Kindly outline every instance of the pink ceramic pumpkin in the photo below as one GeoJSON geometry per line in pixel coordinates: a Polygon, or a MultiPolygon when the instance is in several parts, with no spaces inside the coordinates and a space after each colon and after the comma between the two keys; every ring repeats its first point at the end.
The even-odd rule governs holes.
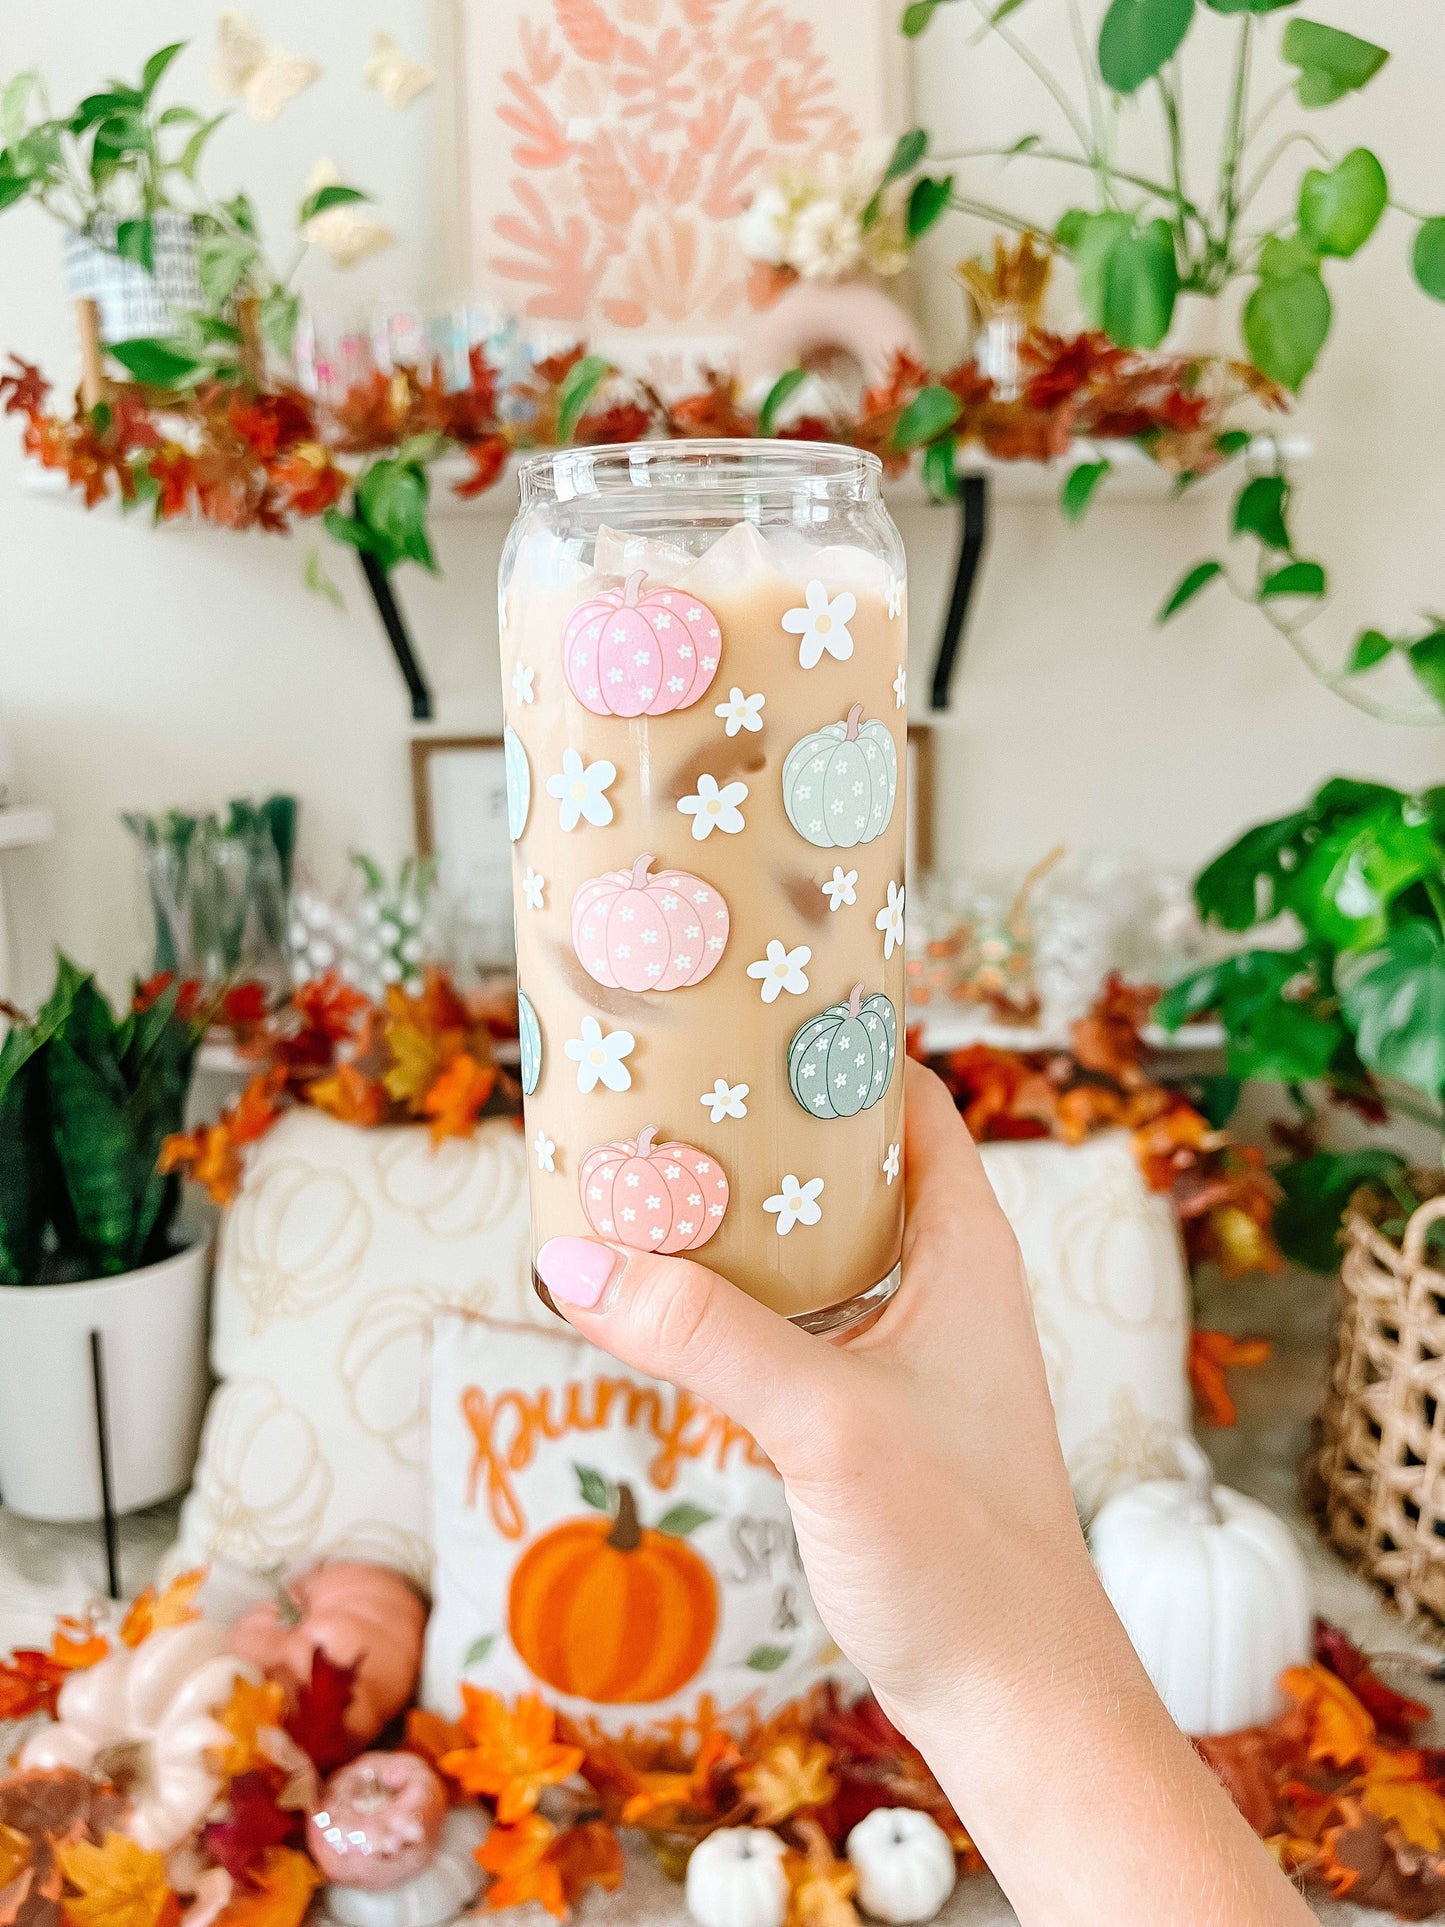
{"type": "Polygon", "coordinates": [[[624,717],[659,716],[688,707],[700,699],[714,679],[722,649],[718,620],[707,606],[684,591],[663,587],[642,594],[643,571],[631,574],[623,588],[604,591],[575,607],[563,633],[564,673],[574,695],[592,714],[624,717]]]}
{"type": "Polygon", "coordinates": [[[330,1775],[322,1791],[320,1805],[307,1816],[307,1850],[326,1879],[333,1884],[379,1890],[397,1886],[421,1874],[434,1856],[448,1809],[448,1797],[440,1778],[424,1760],[409,1753],[367,1752],[330,1775]]]}
{"type": "Polygon", "coordinates": [[[682,1142],[654,1143],[656,1127],[648,1126],[632,1141],[619,1141],[594,1148],[581,1160],[578,1189],[590,1225],[602,1237],[637,1249],[668,1254],[695,1249],[707,1242],[723,1221],[728,1201],[729,1184],[718,1160],[696,1147],[682,1142]]]}
{"type": "Polygon", "coordinates": [[[603,986],[637,992],[670,990],[700,983],[719,963],[729,934],[730,915],[719,893],[694,874],[670,869],[650,875],[653,856],[643,853],[628,870],[608,872],[580,885],[572,903],[572,936],[576,954],[589,974],[603,986]]]}
{"type": "Polygon", "coordinates": [[[420,1597],[400,1574],[376,1563],[332,1560],[287,1583],[275,1597],[251,1609],[232,1626],[228,1639],[230,1650],[294,1690],[310,1680],[313,1656],[318,1648],[337,1666],[357,1668],[344,1725],[353,1738],[366,1745],[410,1702],[419,1675],[426,1611],[420,1597]]]}

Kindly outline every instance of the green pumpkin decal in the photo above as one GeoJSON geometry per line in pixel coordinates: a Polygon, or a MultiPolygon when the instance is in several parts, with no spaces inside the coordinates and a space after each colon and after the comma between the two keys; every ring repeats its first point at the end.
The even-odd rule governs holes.
{"type": "Polygon", "coordinates": [[[836,1004],[805,1022],[794,1035],[788,1051],[788,1086],[801,1106],[812,1115],[824,1119],[853,1117],[879,1101],[889,1086],[897,1054],[898,1018],[890,999],[878,992],[863,999],[863,985],[854,985],[846,1004],[836,1004]]]}
{"type": "Polygon", "coordinates": [[[862,721],[862,705],[855,702],[844,721],[828,725],[801,738],[786,755],[781,782],[786,813],[794,828],[812,845],[822,848],[849,848],[872,841],[886,830],[892,815],[898,788],[897,750],[890,731],[881,720],[862,721]]]}
{"type": "Polygon", "coordinates": [[[529,812],[531,796],[530,768],[526,752],[520,738],[508,725],[504,731],[504,761],[509,837],[512,842],[519,840],[525,828],[529,812]]]}
{"type": "Polygon", "coordinates": [[[539,1021],[535,1010],[526,993],[518,988],[518,1011],[521,1082],[524,1096],[530,1096],[535,1092],[540,1078],[542,1062],[542,1039],[539,1021]]]}

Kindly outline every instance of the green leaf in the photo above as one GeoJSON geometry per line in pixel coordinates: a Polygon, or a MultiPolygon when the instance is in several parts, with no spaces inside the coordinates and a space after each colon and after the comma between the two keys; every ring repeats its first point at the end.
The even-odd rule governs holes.
{"type": "Polygon", "coordinates": [[[1250,432],[1244,429],[1229,429],[1219,434],[1216,439],[1216,446],[1219,453],[1227,458],[1231,458],[1247,449],[1250,445],[1253,438],[1250,432]]]}
{"type": "Polygon", "coordinates": [[[1389,57],[1387,50],[1341,30],[1297,17],[1288,23],[1281,40],[1282,59],[1299,70],[1296,91],[1300,103],[1308,108],[1330,105],[1349,92],[1363,88],[1385,64],[1389,57]]]}
{"type": "Polygon", "coordinates": [[[1406,798],[1394,795],[1363,812],[1347,816],[1312,843],[1305,861],[1290,881],[1285,899],[1307,931],[1340,951],[1371,948],[1385,939],[1391,905],[1400,894],[1422,878],[1440,875],[1445,867],[1445,854],[1430,825],[1406,798]]]}
{"type": "Polygon", "coordinates": [[[580,1496],[583,1502],[592,1508],[610,1514],[614,1504],[612,1487],[602,1474],[591,1468],[575,1464],[573,1468],[577,1478],[580,1496]]]}
{"type": "Polygon", "coordinates": [[[326,569],[318,547],[313,544],[307,551],[303,572],[304,584],[308,590],[329,602],[333,608],[344,612],[345,604],[341,589],[326,569]]]}
{"type": "Polygon", "coordinates": [[[1194,884],[1194,898],[1201,917],[1231,931],[1242,931],[1262,920],[1267,921],[1284,908],[1289,879],[1299,865],[1311,817],[1305,812],[1298,812],[1251,828],[1203,869],[1194,884]]]}
{"type": "Polygon", "coordinates": [[[1354,675],[1364,673],[1376,666],[1392,653],[1394,645],[1390,638],[1376,630],[1365,630],[1358,636],[1345,674],[1354,675]]]}
{"type": "Polygon", "coordinates": [[[893,430],[892,447],[899,451],[909,450],[932,442],[953,426],[962,412],[960,401],[950,390],[939,385],[930,385],[922,388],[902,412],[893,430]]]}
{"type": "Polygon", "coordinates": [[[1089,324],[1102,329],[1121,347],[1152,348],[1159,346],[1169,328],[1180,283],[1172,231],[1164,219],[1154,219],[1137,230],[1130,216],[1113,212],[1086,216],[1080,227],[1076,253],[1080,298],[1089,324]]]}
{"type": "Polygon", "coordinates": [[[913,171],[927,152],[928,136],[925,129],[913,128],[902,134],[898,139],[880,181],[880,187],[888,185],[913,171]]]}
{"type": "Polygon", "coordinates": [[[132,90],[107,91],[85,96],[70,117],[69,130],[78,136],[107,120],[123,114],[139,105],[139,96],[132,90]]]}
{"type": "Polygon", "coordinates": [[[1284,476],[1261,476],[1249,481],[1236,500],[1233,522],[1234,534],[1251,533],[1272,550],[1288,552],[1292,546],[1285,518],[1290,492],[1289,484],[1284,476]]]}
{"type": "Polygon", "coordinates": [[[204,118],[197,110],[181,105],[173,105],[162,112],[157,118],[156,125],[162,127],[177,125],[193,126],[202,123],[204,118]]]}
{"type": "Polygon", "coordinates": [[[180,41],[160,49],[147,60],[142,72],[141,91],[144,98],[148,101],[160,80],[172,62],[184,49],[188,42],[180,41]]]}
{"type": "Polygon", "coordinates": [[[1296,4],[1296,0],[1204,0],[1204,4],[1217,13],[1228,15],[1236,15],[1241,13],[1266,14],[1288,5],[1296,4]]]}
{"type": "Polygon", "coordinates": [[[561,386],[559,395],[557,433],[558,442],[564,445],[571,441],[591,399],[613,370],[613,365],[605,356],[590,354],[581,358],[568,372],[561,386]]]}
{"type": "Polygon", "coordinates": [[[1219,1014],[1222,1021],[1239,1023],[1257,1010],[1278,1000],[1285,985],[1300,975],[1307,962],[1302,953],[1254,950],[1233,955],[1190,973],[1170,987],[1157,1002],[1152,1016],[1161,1026],[1171,1031],[1210,1012],[1219,1014]]]}
{"type": "Polygon", "coordinates": [[[745,1663],[748,1668],[759,1673],[770,1674],[780,1670],[787,1662],[791,1655],[791,1647],[759,1645],[749,1654],[745,1663]]]}
{"type": "Polygon", "coordinates": [[[1105,83],[1117,93],[1129,95],[1158,73],[1180,48],[1193,18],[1193,0],[1112,0],[1098,36],[1098,66],[1105,83]]]}
{"type": "Polygon", "coordinates": [[[1422,222],[1417,230],[1412,247],[1411,260],[1413,274],[1421,289],[1436,300],[1445,301],[1445,216],[1436,216],[1422,222]]]}
{"type": "Polygon", "coordinates": [[[1292,595],[1319,597],[1326,593],[1326,578],[1324,569],[1316,562],[1300,560],[1290,563],[1269,575],[1259,589],[1258,596],[1261,601],[1292,595]]]}
{"type": "Polygon", "coordinates": [[[1160,609],[1156,621],[1161,625],[1167,622],[1190,602],[1214,579],[1224,575],[1223,565],[1218,560],[1210,559],[1196,564],[1185,573],[1160,609]]]}
{"type": "Polygon", "coordinates": [[[15,74],[0,91],[0,147],[8,146],[19,138],[23,132],[30,96],[38,80],[38,74],[33,70],[15,74]]]}
{"type": "Polygon", "coordinates": [[[1112,471],[1110,462],[1106,459],[1076,464],[1062,485],[1060,493],[1060,509],[1065,519],[1073,524],[1081,521],[1093,496],[1101,483],[1112,471]]]}
{"type": "Polygon", "coordinates": [[[351,186],[340,184],[329,184],[318,189],[303,200],[297,213],[297,226],[303,227],[318,215],[338,206],[369,201],[372,197],[363,191],[351,186]]]}
{"type": "Polygon", "coordinates": [[[299,320],[301,303],[299,295],[276,285],[263,297],[260,312],[260,329],[266,342],[279,357],[286,358],[291,355],[299,320]]]}
{"type": "Polygon", "coordinates": [[[461,1662],[461,1670],[465,1671],[484,1662],[489,1656],[496,1643],[497,1636],[494,1632],[479,1636],[471,1643],[463,1654],[461,1662]]]}
{"type": "Polygon", "coordinates": [[[429,486],[423,469],[400,458],[381,458],[374,461],[357,482],[355,493],[357,515],[377,539],[374,551],[388,571],[403,560],[411,560],[436,573],[436,564],[427,532],[429,486]]]}
{"type": "Polygon", "coordinates": [[[903,35],[911,38],[922,34],[930,23],[939,0],[911,0],[905,8],[900,19],[900,29],[903,35]]]}
{"type": "Polygon", "coordinates": [[[1281,1249],[1289,1260],[1317,1272],[1330,1273],[1338,1269],[1341,1261],[1340,1237],[1342,1216],[1352,1194],[1364,1184],[1386,1184],[1406,1173],[1406,1159],[1384,1148],[1363,1148],[1343,1153],[1325,1152],[1276,1168],[1274,1174],[1284,1194],[1273,1219],[1273,1229],[1281,1249]]]}
{"type": "Polygon", "coordinates": [[[1335,168],[1327,172],[1315,169],[1307,170],[1301,184],[1297,214],[1301,231],[1321,253],[1346,258],[1353,255],[1373,233],[1388,202],[1388,181],[1383,167],[1372,151],[1362,146],[1349,151],[1335,168]]]}
{"type": "Polygon", "coordinates": [[[671,1536],[686,1537],[703,1525],[711,1521],[716,1515],[694,1504],[681,1502],[668,1510],[657,1522],[657,1530],[671,1536]]]}
{"type": "Polygon", "coordinates": [[[122,258],[132,261],[149,274],[154,274],[154,230],[152,220],[148,217],[120,221],[117,225],[115,253],[122,258]]]}
{"type": "Polygon", "coordinates": [[[807,378],[807,370],[798,367],[785,371],[771,387],[763,403],[759,416],[758,431],[761,436],[769,436],[773,433],[779,413],[807,378]]]}
{"type": "Polygon", "coordinates": [[[936,223],[947,209],[953,187],[954,178],[951,174],[943,177],[925,176],[916,181],[910,193],[906,213],[906,230],[910,240],[916,240],[936,223]]]}
{"type": "Polygon", "coordinates": [[[1263,373],[1296,393],[1314,366],[1329,333],[1332,317],[1332,302],[1317,269],[1304,269],[1288,275],[1266,275],[1249,295],[1243,314],[1243,332],[1253,362],[1263,373]]]}
{"type": "Polygon", "coordinates": [[[188,180],[194,182],[202,152],[213,133],[229,116],[224,112],[202,123],[189,138],[172,165],[188,180]]]}
{"type": "Polygon", "coordinates": [[[1381,1076],[1393,1077],[1438,1099],[1445,1090],[1445,939],[1438,928],[1420,918],[1397,925],[1377,950],[1340,959],[1335,975],[1346,1018],[1354,1029],[1356,1050],[1367,1067],[1381,1076]]]}
{"type": "Polygon", "coordinates": [[[206,364],[201,360],[160,339],[140,337],[130,341],[112,344],[108,350],[138,382],[160,388],[179,388],[190,384],[205,371],[206,364]]]}
{"type": "Polygon", "coordinates": [[[960,493],[956,465],[956,438],[948,433],[924,447],[922,463],[922,477],[927,490],[934,499],[941,502],[956,500],[960,493]]]}
{"type": "Polygon", "coordinates": [[[1441,710],[1445,712],[1445,629],[1438,628],[1409,645],[1406,651],[1410,666],[1417,680],[1441,710]]]}
{"type": "Polygon", "coordinates": [[[237,193],[230,201],[222,204],[222,210],[234,226],[243,232],[255,237],[258,231],[254,210],[248,196],[243,193],[237,193]]]}
{"type": "Polygon", "coordinates": [[[1070,253],[1076,252],[1086,231],[1091,215],[1085,210],[1071,207],[1059,218],[1054,231],[1053,238],[1059,247],[1070,253]]]}
{"type": "Polygon", "coordinates": [[[366,525],[333,506],[325,511],[322,518],[323,526],[332,537],[364,554],[372,554],[384,560],[383,547],[366,525]]]}
{"type": "Polygon", "coordinates": [[[8,167],[4,156],[0,156],[0,212],[23,199],[31,192],[31,182],[29,178],[16,173],[8,167]]]}

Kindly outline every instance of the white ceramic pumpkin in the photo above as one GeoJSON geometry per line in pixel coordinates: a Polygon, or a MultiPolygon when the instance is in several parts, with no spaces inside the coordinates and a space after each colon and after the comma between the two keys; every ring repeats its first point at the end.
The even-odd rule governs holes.
{"type": "Polygon", "coordinates": [[[688,1862],[685,1889],[687,1908],[698,1927],[782,1927],[788,1910],[789,1888],[783,1862],[786,1848],[780,1837],[769,1830],[752,1828],[722,1828],[705,1837],[694,1850],[688,1862]]]}
{"type": "Polygon", "coordinates": [[[857,1898],[862,1910],[872,1918],[899,1926],[932,1920],[953,1891],[958,1876],[954,1849],[943,1829],[927,1813],[904,1807],[879,1807],[868,1814],[848,1833],[846,1855],[857,1877],[857,1898]]]}
{"type": "Polygon", "coordinates": [[[331,1885],[323,1890],[326,1916],[343,1927],[441,1927],[467,1909],[480,1893],[483,1877],[474,1855],[489,1831],[489,1820],[480,1808],[453,1808],[446,1817],[436,1852],[430,1863],[409,1881],[384,1889],[331,1885]]]}
{"type": "Polygon", "coordinates": [[[1190,1735],[1218,1734],[1266,1722],[1283,1708],[1278,1676],[1289,1666],[1309,1662],[1313,1611],[1305,1561],[1286,1525],[1262,1503],[1214,1483],[1208,1460],[1193,1438],[1183,1438],[1177,1447],[1184,1478],[1146,1481],[1112,1497],[1092,1522],[1090,1544],[1096,1569],[1157,1691],[1177,1724],[1190,1735]]]}
{"type": "Polygon", "coordinates": [[[214,1715],[228,1700],[238,1676],[259,1677],[244,1661],[226,1651],[226,1632],[201,1620],[152,1632],[136,1649],[121,1648],[90,1669],[71,1674],[60,1691],[56,1721],[33,1734],[21,1752],[24,1768],[63,1768],[102,1773],[122,1786],[130,1799],[123,1830],[142,1847],[164,1853],[179,1845],[203,1820],[221,1790],[209,1758],[229,1737],[214,1715]]]}

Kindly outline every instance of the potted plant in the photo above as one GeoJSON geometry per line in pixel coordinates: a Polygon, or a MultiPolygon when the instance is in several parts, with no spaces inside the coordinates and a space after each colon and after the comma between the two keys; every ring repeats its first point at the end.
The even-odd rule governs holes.
{"type": "Polygon", "coordinates": [[[159,1168],[162,1142],[180,1127],[204,1017],[175,983],[141,993],[119,1021],[92,979],[61,956],[51,997],[33,1018],[9,1009],[11,1027],[0,1049],[0,1493],[8,1506],[26,1516],[51,1520],[95,1519],[102,1512],[92,1334],[98,1334],[114,1501],[118,1511],[136,1510],[182,1490],[189,1481],[204,1403],[209,1242],[178,1230],[179,1180],[159,1168]]]}

